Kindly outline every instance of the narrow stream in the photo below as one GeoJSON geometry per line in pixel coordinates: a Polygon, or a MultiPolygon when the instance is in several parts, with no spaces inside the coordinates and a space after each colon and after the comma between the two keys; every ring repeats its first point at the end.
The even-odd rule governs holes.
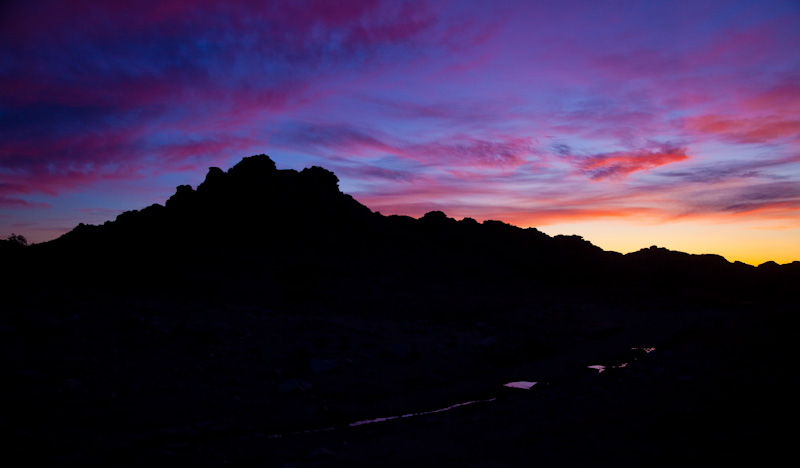
{"type": "MultiPolygon", "coordinates": [[[[373,419],[355,421],[344,426],[331,427],[327,428],[297,431],[286,433],[269,435],[268,438],[279,438],[294,435],[330,431],[347,427],[352,427],[384,422],[392,420],[407,418],[426,415],[448,411],[457,408],[474,404],[491,402],[497,400],[495,398],[481,400],[469,401],[455,404],[447,407],[434,410],[406,414],[393,416],[381,417],[373,419]]],[[[514,381],[502,385],[505,387],[517,389],[529,390],[538,384],[538,382],[530,381],[514,381]]],[[[587,366],[588,368],[597,370],[599,374],[603,372],[608,368],[624,368],[630,363],[624,362],[618,365],[609,366],[596,364],[587,366]]],[[[632,352],[640,350],[648,354],[657,348],[631,348],[632,352]]],[[[633,360],[639,360],[635,356],[633,360]]]]}

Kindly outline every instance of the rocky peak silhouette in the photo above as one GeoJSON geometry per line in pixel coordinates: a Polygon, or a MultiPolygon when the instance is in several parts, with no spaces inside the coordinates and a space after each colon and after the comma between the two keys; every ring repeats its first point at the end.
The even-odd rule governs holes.
{"type": "Polygon", "coordinates": [[[354,222],[354,218],[363,218],[371,214],[370,210],[339,191],[337,177],[332,172],[316,166],[298,172],[294,170],[278,170],[274,162],[266,155],[261,154],[244,158],[226,172],[216,167],[211,167],[205,179],[195,191],[185,185],[179,186],[175,194],[167,201],[166,206],[186,223],[212,231],[221,223],[230,231],[240,226],[262,230],[276,226],[290,230],[320,222],[339,224],[354,222]]]}

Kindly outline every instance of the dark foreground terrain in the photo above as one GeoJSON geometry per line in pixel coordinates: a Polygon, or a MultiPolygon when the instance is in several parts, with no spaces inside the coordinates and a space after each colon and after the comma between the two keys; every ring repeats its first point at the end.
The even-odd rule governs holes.
{"type": "Polygon", "coordinates": [[[266,156],[255,156],[225,172],[214,168],[196,190],[183,185],[166,204],[124,214],[103,226],[82,226],[52,242],[26,247],[1,243],[3,303],[0,326],[3,372],[0,427],[6,457],[53,466],[652,466],[697,466],[745,460],[770,466],[793,454],[797,383],[793,366],[798,333],[794,326],[800,263],[752,267],[713,256],[695,256],[653,248],[626,255],[605,252],[577,237],[551,236],[497,222],[455,221],[435,211],[418,220],[374,213],[338,191],[336,176],[322,168],[280,172],[266,156]],[[513,381],[537,381],[530,390],[503,387],[513,381]],[[426,413],[367,424],[352,423],[418,413],[426,413]],[[602,374],[589,365],[606,365],[602,374]]]}

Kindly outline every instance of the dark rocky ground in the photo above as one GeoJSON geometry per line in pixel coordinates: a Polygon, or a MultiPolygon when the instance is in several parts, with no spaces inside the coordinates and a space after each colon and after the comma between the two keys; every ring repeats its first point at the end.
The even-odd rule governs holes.
{"type": "Polygon", "coordinates": [[[628,304],[589,305],[576,300],[513,313],[486,314],[483,320],[437,321],[418,316],[408,320],[328,313],[324,310],[280,310],[70,294],[30,301],[24,308],[5,314],[0,328],[6,359],[2,427],[9,450],[53,466],[221,465],[230,463],[275,466],[471,465],[476,466],[548,465],[587,466],[695,465],[747,459],[773,463],[791,451],[797,387],[793,363],[797,335],[788,306],[765,310],[749,303],[725,310],[664,307],[642,310],[628,304]],[[434,410],[465,401],[496,399],[439,413],[355,427],[343,427],[355,421],[434,410]],[[501,384],[517,380],[538,381],[531,390],[508,389],[501,384]],[[621,365],[599,373],[586,367],[592,364],[621,365]],[[656,347],[650,354],[632,351],[631,347],[656,347]],[[296,434],[292,432],[331,427],[336,430],[296,434]]]}
{"type": "Polygon", "coordinates": [[[229,171],[213,170],[196,191],[184,185],[166,204],[124,214],[103,226],[81,226],[56,241],[27,248],[0,242],[2,309],[0,313],[0,347],[2,368],[0,428],[5,458],[53,466],[618,466],[702,466],[745,461],[770,466],[792,456],[797,387],[794,367],[800,263],[751,267],[712,256],[695,256],[653,248],[623,256],[603,251],[577,237],[551,237],[497,222],[456,221],[434,211],[419,220],[375,214],[337,190],[335,175],[324,170],[278,171],[266,156],[247,159],[229,171]],[[493,400],[439,412],[351,427],[357,421],[431,411],[476,400],[493,400]],[[502,384],[519,380],[539,382],[530,390],[504,388],[502,384]],[[586,367],[594,364],[610,365],[603,374],[586,367]],[[656,348],[648,354],[631,348],[656,348]]]}

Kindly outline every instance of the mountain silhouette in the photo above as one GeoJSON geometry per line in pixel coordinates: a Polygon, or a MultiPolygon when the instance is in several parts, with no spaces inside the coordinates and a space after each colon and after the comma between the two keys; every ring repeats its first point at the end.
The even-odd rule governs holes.
{"type": "MultiPolygon", "coordinates": [[[[494,291],[505,288],[569,288],[612,290],[624,284],[630,293],[664,293],[670,296],[688,294],[740,296],[744,294],[778,295],[782,288],[799,277],[800,261],[789,265],[766,264],[758,269],[714,255],[692,255],[654,247],[625,255],[604,251],[578,236],[549,236],[533,228],[522,229],[499,221],[455,220],[436,210],[416,219],[405,216],[386,216],[374,212],[339,190],[336,174],[319,167],[296,170],[279,170],[267,155],[248,156],[226,172],[213,166],[196,190],[184,184],[162,205],[121,213],[116,219],[99,226],[82,225],[57,239],[31,248],[32,262],[67,266],[76,275],[61,271],[56,274],[102,282],[117,277],[116,286],[140,287],[139,278],[157,287],[209,289],[203,284],[213,276],[215,281],[230,282],[230,277],[262,278],[262,288],[310,289],[311,294],[347,291],[346,281],[357,288],[380,280],[407,288],[462,288],[494,291]],[[148,271],[147,278],[135,272],[148,271]]],[[[253,295],[247,287],[241,294],[253,295]]]]}
{"type": "Polygon", "coordinates": [[[62,466],[217,465],[236,463],[278,466],[406,466],[410,463],[511,466],[534,461],[550,466],[691,464],[748,459],[769,463],[785,455],[792,444],[770,419],[790,406],[798,386],[791,372],[800,263],[750,266],[713,255],[694,255],[652,247],[625,255],[605,251],[578,236],[554,236],[496,221],[455,220],[436,210],[417,218],[376,213],[340,191],[336,175],[322,167],[280,171],[267,155],[254,155],[225,171],[213,166],[196,189],[184,184],[162,205],[126,212],[100,226],[82,224],[54,241],[29,246],[1,241],[3,304],[0,333],[6,365],[0,435],[29,460],[62,466]],[[528,392],[503,388],[505,382],[534,379],[541,383],[528,392]],[[386,420],[381,429],[369,429],[364,421],[410,414],[422,416],[386,420]],[[602,376],[588,373],[592,364],[607,364],[602,376]],[[638,346],[656,347],[645,355],[638,346]]]}

